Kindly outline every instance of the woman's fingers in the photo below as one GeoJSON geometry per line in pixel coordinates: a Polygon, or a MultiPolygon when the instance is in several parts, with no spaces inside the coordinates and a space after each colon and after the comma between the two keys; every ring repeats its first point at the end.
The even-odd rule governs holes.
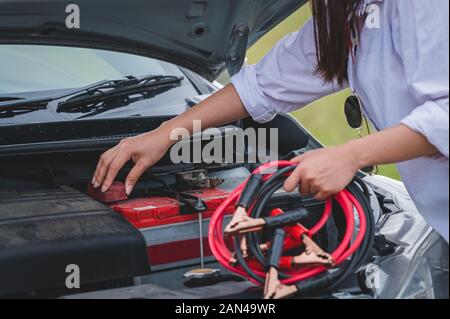
{"type": "Polygon", "coordinates": [[[131,170],[126,178],[125,187],[127,195],[130,195],[134,188],[137,182],[144,172],[148,169],[149,165],[143,161],[138,161],[131,170]]]}
{"type": "Polygon", "coordinates": [[[312,184],[310,188],[310,194],[314,196],[314,197],[318,195],[317,194],[320,192],[320,188],[312,184]]]}
{"type": "Polygon", "coordinates": [[[300,192],[307,191],[309,191],[309,186],[307,183],[303,183],[302,178],[302,174],[303,168],[302,168],[300,163],[303,161],[306,156],[306,154],[305,154],[298,156],[291,160],[291,162],[298,163],[299,163],[298,167],[293,171],[289,178],[285,181],[284,185],[284,189],[288,192],[291,192],[295,190],[300,184],[300,192]],[[302,189],[303,186],[303,191],[302,189]]]}
{"type": "Polygon", "coordinates": [[[299,185],[301,181],[301,173],[302,175],[301,168],[299,167],[297,167],[291,174],[284,184],[284,188],[287,192],[291,192],[295,190],[299,185]]]}
{"type": "Polygon", "coordinates": [[[94,188],[97,188],[101,186],[106,175],[108,171],[109,166],[116,156],[117,156],[118,150],[117,146],[102,154],[97,165],[96,171],[95,171],[93,179],[93,184],[94,188]]]}
{"type": "Polygon", "coordinates": [[[314,195],[317,200],[324,200],[335,194],[345,188],[352,179],[358,168],[353,156],[348,150],[341,147],[329,147],[308,152],[292,160],[299,164],[284,184],[286,191],[293,191],[297,186],[302,195],[310,194],[314,195]]]}
{"type": "Polygon", "coordinates": [[[158,137],[158,131],[154,131],[131,138],[124,139],[115,147],[103,153],[97,165],[92,181],[95,188],[101,187],[102,192],[108,191],[122,168],[128,161],[132,160],[136,163],[128,175],[125,184],[125,191],[130,194],[141,176],[148,168],[161,158],[170,146],[168,142],[166,147],[164,141],[165,135],[162,136],[163,143],[158,137]]]}
{"type": "Polygon", "coordinates": [[[307,180],[303,179],[302,179],[299,186],[299,190],[301,195],[307,195],[311,194],[311,186],[309,182],[307,180]]]}
{"type": "Polygon", "coordinates": [[[307,155],[308,157],[308,153],[306,153],[301,155],[300,155],[292,159],[291,162],[298,163],[299,163],[305,159],[306,157],[307,155]]]}
{"type": "Polygon", "coordinates": [[[329,198],[329,197],[333,194],[329,193],[323,191],[318,193],[315,196],[314,195],[315,199],[319,201],[323,201],[329,198]]]}
{"type": "Polygon", "coordinates": [[[111,186],[120,170],[131,158],[131,154],[127,152],[121,151],[123,152],[119,152],[109,166],[108,169],[105,180],[104,179],[103,184],[101,190],[102,192],[106,192],[111,186]]]}

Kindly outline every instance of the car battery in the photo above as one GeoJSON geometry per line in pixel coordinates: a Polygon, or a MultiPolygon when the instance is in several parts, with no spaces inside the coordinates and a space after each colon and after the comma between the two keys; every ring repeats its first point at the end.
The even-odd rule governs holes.
{"type": "MultiPolygon", "coordinates": [[[[201,199],[207,208],[202,214],[201,225],[197,213],[188,208],[183,202],[174,197],[155,196],[133,199],[111,203],[109,207],[121,215],[142,232],[147,244],[149,262],[153,270],[160,270],[177,267],[197,264],[200,257],[199,241],[200,243],[199,233],[203,234],[204,257],[206,261],[212,261],[213,257],[209,247],[207,238],[209,221],[217,207],[223,203],[230,193],[221,189],[216,188],[212,189],[191,190],[182,193],[189,197],[201,199]],[[203,227],[201,233],[199,227],[203,227]]],[[[226,209],[230,220],[235,208],[233,202],[226,209]]]]}
{"type": "MultiPolygon", "coordinates": [[[[145,198],[141,198],[115,202],[109,205],[114,211],[119,213],[135,226],[138,228],[144,228],[190,221],[197,219],[197,215],[186,207],[182,202],[175,198],[159,196],[152,196],[145,198]]],[[[214,212],[225,199],[229,196],[228,192],[218,189],[204,189],[184,192],[184,194],[201,199],[204,202],[206,210],[203,214],[203,218],[210,218],[214,212]]],[[[229,205],[227,212],[231,214],[234,212],[234,205],[229,205]]]]}
{"type": "Polygon", "coordinates": [[[115,203],[110,205],[110,208],[119,213],[137,228],[143,228],[161,225],[169,218],[180,216],[180,203],[175,199],[156,196],[154,197],[134,199],[115,203]]]}

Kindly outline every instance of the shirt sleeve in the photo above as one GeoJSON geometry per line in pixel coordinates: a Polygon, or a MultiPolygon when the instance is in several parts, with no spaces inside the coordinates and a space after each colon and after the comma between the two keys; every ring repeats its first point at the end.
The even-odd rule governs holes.
{"type": "Polygon", "coordinates": [[[403,62],[403,67],[411,94],[421,103],[407,117],[403,119],[402,123],[415,131],[420,133],[448,159],[449,155],[449,31],[449,2],[442,0],[398,0],[393,30],[394,42],[397,51],[403,62]]]}
{"type": "Polygon", "coordinates": [[[300,31],[289,35],[282,40],[256,65],[252,65],[244,68],[235,76],[231,80],[247,111],[256,122],[267,122],[273,119],[277,113],[287,113],[303,107],[317,99],[343,89],[334,83],[328,84],[315,72],[317,64],[313,21],[309,20],[300,31]]]}

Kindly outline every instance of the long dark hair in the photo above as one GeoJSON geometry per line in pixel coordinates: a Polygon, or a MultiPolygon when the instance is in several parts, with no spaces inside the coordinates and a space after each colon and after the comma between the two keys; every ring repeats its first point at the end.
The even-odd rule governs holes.
{"type": "Polygon", "coordinates": [[[310,0],[311,4],[315,28],[314,27],[318,62],[316,70],[326,82],[331,82],[336,81],[341,87],[347,79],[348,58],[350,53],[349,46],[351,39],[349,20],[350,15],[354,17],[356,8],[361,0],[310,0]]]}

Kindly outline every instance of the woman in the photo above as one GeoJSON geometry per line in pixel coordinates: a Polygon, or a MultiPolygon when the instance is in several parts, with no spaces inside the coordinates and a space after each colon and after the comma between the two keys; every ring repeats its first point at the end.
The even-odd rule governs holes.
{"type": "Polygon", "coordinates": [[[232,78],[232,83],[205,101],[181,115],[165,123],[159,128],[143,135],[125,140],[102,155],[92,181],[95,187],[102,187],[103,192],[108,189],[122,166],[131,159],[136,164],[126,179],[126,192],[130,193],[142,173],[160,159],[174,142],[169,137],[172,130],[181,127],[193,131],[193,119],[202,120],[202,128],[217,126],[250,116],[259,122],[270,121],[276,114],[293,111],[319,98],[349,86],[362,102],[366,115],[378,129],[378,133],[352,141],[340,146],[311,151],[295,159],[300,165],[284,185],[286,191],[292,191],[299,185],[302,194],[313,194],[318,199],[323,199],[345,188],[359,169],[372,165],[398,163],[403,180],[419,210],[431,225],[448,240],[449,176],[449,5],[447,0],[358,0],[312,0],[313,18],[299,32],[287,36],[257,65],[248,67],[232,78]]]}

